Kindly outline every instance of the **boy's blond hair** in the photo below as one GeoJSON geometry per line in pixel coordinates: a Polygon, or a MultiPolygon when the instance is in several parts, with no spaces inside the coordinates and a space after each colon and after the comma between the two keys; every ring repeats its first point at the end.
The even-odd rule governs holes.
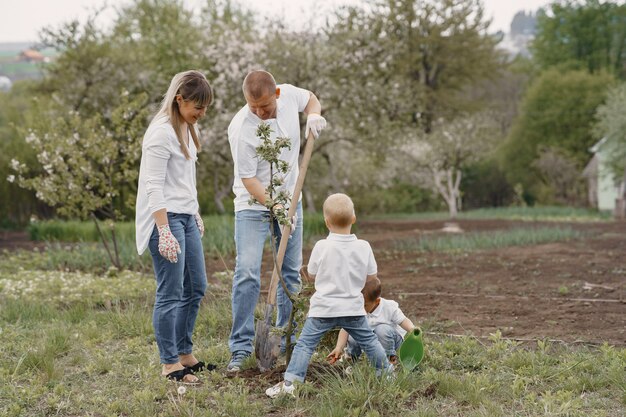
{"type": "Polygon", "coordinates": [[[362,291],[362,293],[366,302],[375,302],[381,295],[382,291],[381,280],[377,277],[372,277],[367,279],[367,280],[362,291]]]}
{"type": "Polygon", "coordinates": [[[324,217],[334,226],[341,227],[345,227],[353,224],[355,215],[354,209],[354,205],[350,197],[345,194],[339,193],[328,196],[323,205],[323,209],[324,217]]]}

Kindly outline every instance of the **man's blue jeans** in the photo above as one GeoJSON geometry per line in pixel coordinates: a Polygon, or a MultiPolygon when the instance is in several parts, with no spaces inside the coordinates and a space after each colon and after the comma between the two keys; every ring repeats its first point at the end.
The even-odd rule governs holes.
{"type": "MultiPolygon", "coordinates": [[[[260,284],[261,268],[264,246],[270,231],[269,212],[256,210],[242,210],[235,213],[235,227],[236,261],[232,290],[232,327],[229,339],[229,348],[231,352],[239,351],[252,352],[255,332],[254,313],[260,293],[260,284]]],[[[290,292],[298,290],[300,283],[299,270],[302,264],[302,247],[303,225],[302,207],[299,202],[297,209],[297,225],[293,234],[289,238],[282,266],[282,275],[290,292]]],[[[279,282],[277,293],[277,326],[281,327],[287,324],[292,309],[292,305],[279,282]]],[[[275,235],[281,237],[278,223],[274,222],[275,235]]],[[[268,272],[272,274],[273,266],[268,272]]],[[[275,247],[278,248],[279,239],[275,247]]]]}
{"type": "MultiPolygon", "coordinates": [[[[393,356],[398,354],[396,353],[403,341],[402,337],[398,332],[395,325],[380,324],[373,329],[373,334],[377,337],[383,348],[387,356],[393,356]]],[[[352,336],[348,337],[347,353],[354,359],[358,358],[361,354],[362,350],[360,346],[352,336]]]]}
{"type": "Polygon", "coordinates": [[[376,367],[378,372],[385,370],[393,369],[388,360],[384,350],[369,326],[365,316],[350,316],[348,317],[326,318],[308,317],[292,354],[291,360],[284,376],[284,380],[292,382],[296,381],[303,382],[305,377],[310,360],[322,337],[329,331],[336,327],[343,328],[356,340],[366,353],[371,364],[376,367]]]}
{"type": "Polygon", "coordinates": [[[199,230],[193,215],[184,214],[168,213],[168,220],[171,232],[178,241],[180,245],[181,252],[178,256],[178,263],[172,263],[161,256],[158,250],[159,237],[156,225],[149,241],[149,247],[153,260],[153,264],[157,283],[156,298],[153,313],[153,324],[157,343],[159,350],[161,364],[172,364],[179,361],[179,355],[192,353],[192,335],[200,304],[207,287],[206,273],[203,248],[199,230]]]}

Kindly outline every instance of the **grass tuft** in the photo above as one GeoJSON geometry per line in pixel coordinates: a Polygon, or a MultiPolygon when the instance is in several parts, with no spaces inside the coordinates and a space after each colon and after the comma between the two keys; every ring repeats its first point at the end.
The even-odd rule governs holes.
{"type": "Polygon", "coordinates": [[[436,252],[461,251],[467,251],[515,246],[525,246],[583,238],[586,234],[568,227],[539,227],[535,228],[519,228],[507,230],[500,230],[485,232],[473,232],[455,235],[434,236],[430,235],[422,236],[416,239],[396,242],[396,248],[405,251],[436,252]]]}

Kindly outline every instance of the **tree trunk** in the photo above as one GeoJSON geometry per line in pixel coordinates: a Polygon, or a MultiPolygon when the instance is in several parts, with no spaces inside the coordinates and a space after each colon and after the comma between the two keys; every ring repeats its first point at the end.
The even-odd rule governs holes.
{"type": "Polygon", "coordinates": [[[337,178],[336,173],[329,154],[325,151],[321,153],[321,155],[326,161],[328,165],[328,176],[330,179],[331,185],[333,189],[337,192],[342,191],[344,191],[341,184],[340,183],[337,178]]]}
{"type": "Polygon", "coordinates": [[[213,183],[214,195],[214,201],[217,210],[219,214],[224,214],[226,211],[223,203],[223,199],[227,196],[232,188],[233,183],[234,179],[232,175],[229,177],[229,181],[227,185],[220,187],[219,182],[219,176],[217,172],[214,172],[214,179],[213,183]]]}
{"type": "Polygon", "coordinates": [[[104,234],[101,229],[98,221],[96,216],[92,211],[91,217],[94,222],[99,235],[107,253],[112,264],[119,269],[121,269],[121,265],[119,261],[119,256],[117,252],[117,245],[114,240],[116,253],[115,252],[115,258],[111,252],[111,251],[107,242],[106,236],[104,234]]]}
{"type": "Polygon", "coordinates": [[[315,207],[313,194],[307,189],[303,189],[304,198],[306,205],[306,212],[311,213],[315,213],[316,211],[315,207]]]}
{"type": "Polygon", "coordinates": [[[451,219],[455,219],[458,213],[458,208],[457,203],[460,195],[459,190],[462,174],[460,170],[449,168],[445,171],[446,179],[446,184],[444,185],[443,172],[434,167],[430,167],[433,174],[433,178],[436,189],[444,199],[449,209],[449,214],[451,219]]]}

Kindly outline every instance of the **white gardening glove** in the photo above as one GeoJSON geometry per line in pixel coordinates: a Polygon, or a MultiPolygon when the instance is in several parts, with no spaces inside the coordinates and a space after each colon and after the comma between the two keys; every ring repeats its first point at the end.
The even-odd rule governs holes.
{"type": "Polygon", "coordinates": [[[295,215],[290,219],[291,226],[290,227],[290,237],[295,232],[297,225],[298,218],[297,214],[293,214],[295,215]]]}
{"type": "MultiPolygon", "coordinates": [[[[294,234],[297,224],[298,217],[296,213],[295,215],[291,217],[290,222],[290,236],[294,234]]],[[[281,211],[285,211],[286,209],[282,204],[278,203],[272,207],[272,211],[275,213],[280,213],[281,211]]]]}
{"type": "Polygon", "coordinates": [[[205,230],[204,224],[202,219],[199,213],[197,213],[194,215],[195,221],[200,232],[201,237],[203,237],[205,230]]]}
{"type": "Polygon", "coordinates": [[[313,134],[314,138],[317,139],[321,131],[325,128],[327,123],[324,117],[318,114],[314,113],[310,113],[307,117],[307,122],[305,130],[305,137],[309,138],[308,135],[310,130],[313,134]]]}
{"type": "Polygon", "coordinates": [[[169,224],[165,224],[158,227],[159,239],[158,249],[160,254],[171,263],[177,263],[178,259],[177,255],[182,252],[181,251],[179,243],[172,233],[169,227],[169,224]]]}

